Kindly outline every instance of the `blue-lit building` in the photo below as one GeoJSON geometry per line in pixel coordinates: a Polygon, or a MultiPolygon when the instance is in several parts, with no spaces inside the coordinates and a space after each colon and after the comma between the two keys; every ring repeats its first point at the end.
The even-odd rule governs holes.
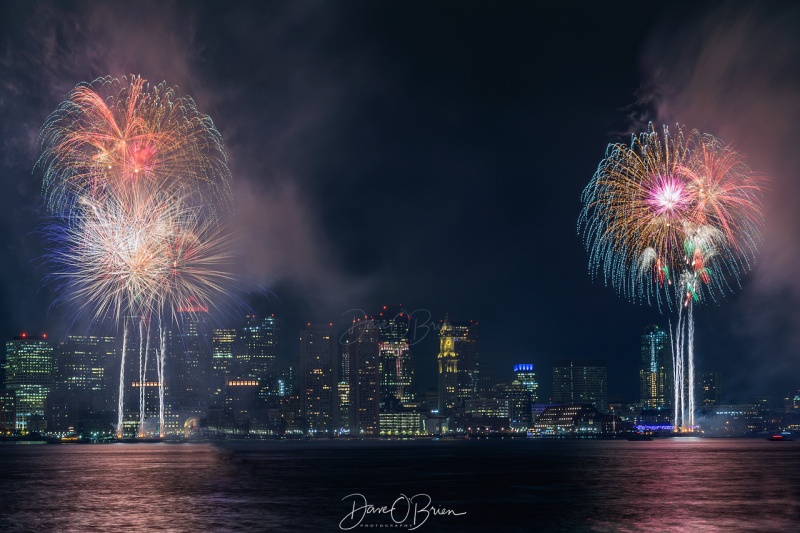
{"type": "Polygon", "coordinates": [[[514,365],[514,371],[515,381],[518,381],[530,394],[532,404],[538,402],[538,383],[533,364],[529,363],[527,364],[520,364],[514,365]]]}

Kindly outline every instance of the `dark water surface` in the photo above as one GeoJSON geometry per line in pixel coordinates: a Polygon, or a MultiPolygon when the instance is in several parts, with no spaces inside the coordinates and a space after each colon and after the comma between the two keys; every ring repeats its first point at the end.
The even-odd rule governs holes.
{"type": "MultiPolygon", "coordinates": [[[[772,442],[758,440],[665,439],[651,442],[605,441],[479,441],[242,443],[224,447],[201,444],[0,445],[0,531],[275,531],[339,531],[342,519],[365,504],[390,507],[401,496],[429,495],[433,505],[402,520],[410,506],[402,498],[395,506],[395,524],[389,514],[367,514],[353,530],[412,530],[416,516],[419,531],[800,531],[800,442],[772,442]],[[431,509],[467,513],[460,516],[430,514],[431,509]]],[[[364,511],[357,511],[343,526],[356,525],[364,511]]],[[[418,496],[417,510],[424,508],[425,496],[418,496]]]]}

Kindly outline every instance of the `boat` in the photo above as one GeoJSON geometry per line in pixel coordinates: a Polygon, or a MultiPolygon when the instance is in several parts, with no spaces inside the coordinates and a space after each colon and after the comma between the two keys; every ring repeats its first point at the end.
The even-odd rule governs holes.
{"type": "Polygon", "coordinates": [[[767,440],[775,442],[780,441],[793,441],[793,434],[787,430],[782,432],[776,432],[771,434],[767,436],[767,440]]]}

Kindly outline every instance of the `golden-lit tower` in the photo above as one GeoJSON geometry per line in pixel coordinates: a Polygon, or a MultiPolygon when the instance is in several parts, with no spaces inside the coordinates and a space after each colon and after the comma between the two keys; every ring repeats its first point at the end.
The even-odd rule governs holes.
{"type": "Polygon", "coordinates": [[[438,356],[438,367],[439,371],[438,378],[438,403],[439,413],[443,414],[456,407],[458,396],[457,392],[458,386],[458,355],[455,348],[455,343],[456,337],[454,329],[446,315],[439,333],[440,343],[440,348],[438,356]]]}

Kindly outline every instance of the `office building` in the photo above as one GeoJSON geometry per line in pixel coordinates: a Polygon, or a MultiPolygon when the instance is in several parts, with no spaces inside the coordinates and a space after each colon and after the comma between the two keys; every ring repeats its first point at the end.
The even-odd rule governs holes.
{"type": "Polygon", "coordinates": [[[411,411],[403,411],[399,412],[380,412],[380,435],[385,436],[416,436],[425,434],[425,418],[422,414],[411,411]]]}
{"type": "Polygon", "coordinates": [[[713,371],[711,372],[703,372],[701,376],[702,391],[701,396],[701,401],[704,406],[719,405],[721,402],[721,384],[720,382],[721,376],[720,372],[713,371]]]}
{"type": "Polygon", "coordinates": [[[413,361],[408,338],[410,323],[410,316],[401,308],[391,309],[384,306],[376,321],[379,330],[380,358],[380,395],[382,401],[389,403],[395,400],[404,405],[414,401],[413,383],[414,379],[413,361]]]}
{"type": "Polygon", "coordinates": [[[23,434],[28,433],[28,428],[29,421],[36,420],[37,429],[42,429],[39,421],[44,419],[45,411],[45,402],[52,389],[54,368],[53,353],[53,347],[45,336],[28,335],[24,333],[6,342],[6,360],[5,369],[7,389],[14,392],[16,399],[16,409],[15,430],[23,434]]]}
{"type": "Polygon", "coordinates": [[[332,435],[337,433],[340,405],[338,375],[338,335],[332,325],[308,325],[300,334],[301,391],[304,402],[303,415],[308,435],[332,435]]]}
{"type": "Polygon", "coordinates": [[[674,386],[670,342],[668,333],[656,325],[650,325],[645,327],[641,336],[639,382],[640,380],[640,401],[644,409],[663,409],[668,410],[672,407],[674,386]]]}
{"type": "Polygon", "coordinates": [[[514,380],[519,382],[530,394],[530,399],[532,403],[538,403],[538,382],[533,364],[527,363],[529,364],[520,364],[514,365],[514,380]]]}
{"type": "Polygon", "coordinates": [[[0,389],[0,436],[10,436],[16,432],[16,396],[15,391],[4,389],[0,389]]]}
{"type": "Polygon", "coordinates": [[[478,329],[478,323],[472,320],[464,322],[451,322],[452,329],[454,336],[454,347],[458,361],[458,382],[457,391],[458,405],[463,406],[465,400],[480,397],[481,384],[479,372],[481,367],[479,358],[478,329]]]}
{"type": "Polygon", "coordinates": [[[49,431],[60,433],[75,431],[89,423],[97,427],[97,421],[104,417],[110,419],[111,411],[115,411],[117,407],[114,401],[117,389],[111,385],[114,381],[107,373],[117,360],[116,338],[108,336],[84,335],[70,335],[63,341],[57,343],[54,352],[54,385],[47,402],[46,415],[49,431]]]}
{"type": "Polygon", "coordinates": [[[214,403],[218,403],[219,398],[222,396],[225,385],[228,379],[240,377],[235,366],[235,356],[237,343],[239,336],[237,330],[233,328],[218,328],[213,330],[211,343],[212,353],[212,358],[211,371],[212,379],[211,390],[214,397],[214,403]]]}
{"type": "MultiPolygon", "coordinates": [[[[174,312],[175,317],[171,332],[171,350],[166,362],[167,384],[170,394],[170,399],[174,409],[183,413],[187,416],[204,416],[206,410],[211,403],[212,381],[211,377],[212,367],[212,348],[211,344],[212,328],[207,306],[198,304],[181,306],[174,312]]],[[[155,381],[149,378],[143,381],[155,381]]]]}
{"type": "Polygon", "coordinates": [[[553,373],[553,401],[558,404],[583,404],[590,403],[603,412],[607,409],[607,370],[604,360],[576,360],[570,359],[555,361],[553,373]]]}
{"type": "Polygon", "coordinates": [[[526,430],[531,426],[532,420],[532,404],[530,391],[520,381],[516,380],[509,384],[500,384],[497,388],[497,398],[507,400],[509,409],[509,421],[511,429],[520,430],[526,430]]]}
{"type": "Polygon", "coordinates": [[[342,349],[344,358],[348,364],[349,390],[349,430],[351,435],[375,436],[379,434],[380,379],[379,368],[380,352],[379,331],[373,319],[366,317],[362,319],[355,319],[345,336],[342,349]]]}
{"type": "Polygon", "coordinates": [[[439,332],[440,347],[438,357],[438,412],[445,415],[457,407],[463,407],[465,400],[478,397],[480,388],[478,350],[478,334],[477,323],[473,322],[461,323],[452,323],[446,315],[439,332]]]}
{"type": "Polygon", "coordinates": [[[597,437],[603,435],[614,435],[623,431],[623,423],[617,415],[600,413],[592,404],[572,404],[574,405],[548,406],[537,419],[534,424],[534,428],[542,437],[597,437]]]}
{"type": "Polygon", "coordinates": [[[262,387],[261,395],[276,395],[278,375],[277,361],[280,343],[280,322],[273,314],[263,318],[252,314],[246,316],[246,324],[242,331],[243,352],[237,356],[240,376],[259,380],[262,387]]]}

